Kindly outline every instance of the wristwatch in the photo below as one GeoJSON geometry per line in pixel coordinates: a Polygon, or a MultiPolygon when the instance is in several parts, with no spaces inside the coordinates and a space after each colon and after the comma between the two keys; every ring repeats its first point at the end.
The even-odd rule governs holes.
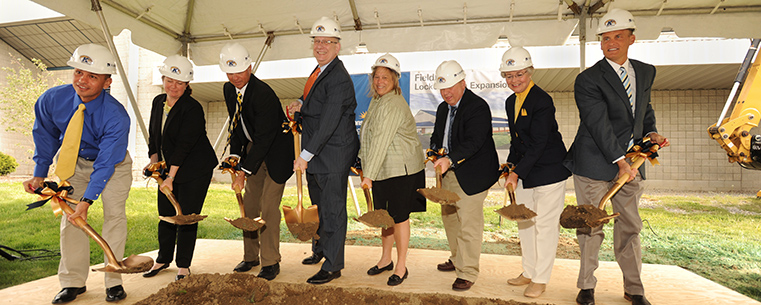
{"type": "Polygon", "coordinates": [[[93,200],[86,198],[84,196],[80,198],[80,202],[85,202],[89,204],[90,205],[91,205],[95,202],[93,200]]]}

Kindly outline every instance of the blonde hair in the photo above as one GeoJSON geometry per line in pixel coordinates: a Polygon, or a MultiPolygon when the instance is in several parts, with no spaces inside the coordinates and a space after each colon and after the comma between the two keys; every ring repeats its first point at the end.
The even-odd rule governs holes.
{"type": "Polygon", "coordinates": [[[394,71],[386,67],[379,66],[374,68],[370,75],[370,92],[369,96],[374,98],[378,98],[381,96],[377,92],[373,81],[374,77],[378,70],[378,68],[383,68],[388,70],[392,76],[393,90],[396,94],[401,95],[402,93],[399,82],[399,75],[394,71]]]}

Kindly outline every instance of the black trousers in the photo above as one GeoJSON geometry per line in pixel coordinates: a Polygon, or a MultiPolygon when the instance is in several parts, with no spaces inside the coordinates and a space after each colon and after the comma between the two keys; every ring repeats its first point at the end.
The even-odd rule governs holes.
{"type": "Polygon", "coordinates": [[[309,194],[312,204],[318,205],[318,209],[320,222],[318,232],[320,238],[317,242],[313,243],[313,252],[324,254],[325,260],[321,269],[327,271],[332,272],[339,271],[344,268],[344,250],[347,226],[347,212],[346,208],[347,192],[348,170],[346,173],[306,174],[309,194]]]}
{"type": "MultiPolygon", "coordinates": [[[[160,220],[158,224],[158,235],[159,247],[158,256],[155,262],[164,264],[172,262],[176,246],[176,265],[180,268],[189,268],[191,264],[197,236],[198,223],[190,225],[176,225],[160,220]]],[[[202,209],[211,180],[213,172],[209,171],[208,173],[190,181],[183,183],[173,183],[173,193],[179,203],[183,213],[187,215],[193,213],[200,214],[202,209]]],[[[159,190],[158,193],[158,211],[160,216],[175,216],[176,212],[173,206],[167,197],[159,190]]]]}

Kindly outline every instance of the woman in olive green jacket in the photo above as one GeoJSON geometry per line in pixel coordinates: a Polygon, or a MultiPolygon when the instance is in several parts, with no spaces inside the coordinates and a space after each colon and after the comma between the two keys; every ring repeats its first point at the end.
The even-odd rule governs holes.
{"type": "Polygon", "coordinates": [[[386,209],[395,221],[394,227],[382,230],[382,256],[378,263],[367,271],[368,275],[377,275],[384,271],[395,270],[389,278],[387,284],[393,286],[401,284],[407,277],[406,258],[410,235],[409,213],[414,212],[425,212],[426,200],[415,190],[425,187],[424,158],[422,147],[417,134],[415,121],[407,103],[402,96],[398,80],[401,72],[398,61],[388,53],[376,59],[371,76],[373,97],[361,128],[361,146],[359,154],[362,164],[364,178],[361,185],[373,188],[374,209],[386,209]],[[397,265],[395,269],[391,257],[392,247],[395,241],[397,250],[397,265]]]}

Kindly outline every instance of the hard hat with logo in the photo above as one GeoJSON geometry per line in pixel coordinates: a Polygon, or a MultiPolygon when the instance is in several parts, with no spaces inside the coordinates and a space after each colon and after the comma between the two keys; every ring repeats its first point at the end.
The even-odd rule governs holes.
{"type": "Polygon", "coordinates": [[[512,47],[503,53],[502,60],[500,66],[500,72],[509,72],[522,70],[527,68],[533,66],[532,60],[530,55],[528,51],[522,47],[512,47]]]}
{"type": "Polygon", "coordinates": [[[109,49],[103,46],[95,44],[86,44],[80,46],[75,50],[67,63],[68,66],[78,69],[97,74],[116,74],[116,62],[114,57],[109,50],[109,49]]]}
{"type": "Polygon", "coordinates": [[[339,24],[334,20],[327,17],[322,17],[314,23],[311,29],[310,37],[334,37],[340,39],[341,37],[341,29],[339,24]]]}
{"type": "Polygon", "coordinates": [[[173,55],[166,58],[159,70],[162,75],[176,80],[184,82],[188,82],[193,80],[193,66],[191,62],[185,57],[180,55],[173,55]]]}
{"type": "Polygon", "coordinates": [[[386,53],[380,57],[376,60],[372,67],[374,69],[377,67],[385,67],[395,72],[399,77],[401,73],[401,71],[399,61],[392,55],[388,53],[386,53]]]}
{"type": "Polygon", "coordinates": [[[436,90],[449,88],[453,86],[465,78],[465,74],[462,68],[459,63],[454,60],[449,60],[441,63],[437,68],[435,74],[434,88],[436,90]]]}
{"type": "Polygon", "coordinates": [[[220,52],[219,66],[222,71],[226,73],[237,73],[245,71],[251,65],[252,61],[247,49],[238,43],[228,43],[223,46],[220,52]]]}
{"type": "Polygon", "coordinates": [[[634,22],[633,15],[629,12],[625,10],[619,9],[612,9],[604,15],[599,21],[597,31],[597,35],[600,35],[604,33],[618,30],[629,29],[633,30],[637,28],[634,22]]]}

